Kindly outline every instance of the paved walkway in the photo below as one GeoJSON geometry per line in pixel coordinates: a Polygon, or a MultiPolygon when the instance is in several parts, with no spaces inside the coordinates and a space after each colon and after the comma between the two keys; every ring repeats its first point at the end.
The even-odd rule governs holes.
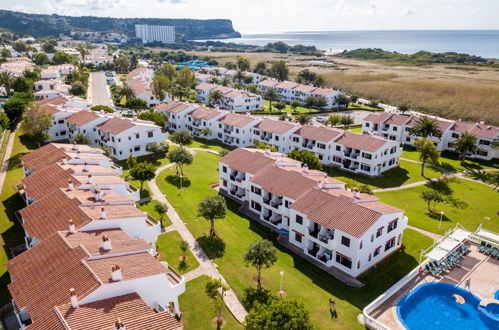
{"type": "Polygon", "coordinates": [[[0,171],[0,193],[2,192],[9,163],[9,159],[10,159],[14,143],[17,126],[16,125],[16,129],[13,130],[9,135],[10,136],[4,136],[4,138],[9,138],[8,142],[3,160],[0,171]]]}
{"type": "MultiPolygon", "coordinates": [[[[154,199],[166,204],[168,206],[168,210],[167,214],[173,224],[167,227],[167,231],[177,230],[184,241],[187,241],[191,250],[198,261],[200,266],[184,275],[184,277],[187,281],[195,278],[201,275],[207,275],[216,278],[220,278],[228,287],[228,285],[222,275],[218,270],[216,265],[210,260],[180,217],[156,184],[155,180],[150,180],[148,184],[154,199]]],[[[242,323],[247,315],[247,312],[241,304],[233,290],[229,288],[224,297],[224,301],[228,309],[239,322],[242,323]]],[[[175,165],[176,164],[168,164],[160,167],[156,170],[156,175],[158,175],[163,171],[175,165]]]]}
{"type": "Polygon", "coordinates": [[[418,228],[410,225],[408,225],[408,229],[409,228],[418,232],[433,239],[434,240],[438,240],[442,238],[444,236],[437,234],[418,228]]]}
{"type": "Polygon", "coordinates": [[[104,72],[92,72],[90,77],[89,84],[89,88],[88,95],[89,99],[92,103],[92,105],[101,105],[113,107],[110,91],[106,79],[104,72]]]}

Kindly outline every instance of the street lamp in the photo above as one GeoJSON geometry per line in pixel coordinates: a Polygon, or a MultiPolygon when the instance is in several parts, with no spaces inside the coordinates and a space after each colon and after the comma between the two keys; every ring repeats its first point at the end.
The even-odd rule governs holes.
{"type": "Polygon", "coordinates": [[[280,274],[280,289],[278,293],[281,297],[285,294],[285,293],[282,288],[283,277],[284,273],[283,271],[280,271],[279,276],[280,274]]]}
{"type": "Polygon", "coordinates": [[[439,230],[441,227],[442,220],[444,213],[444,211],[441,211],[440,214],[441,215],[440,217],[439,226],[439,230]]]}
{"type": "Polygon", "coordinates": [[[182,192],[183,191],[182,184],[183,175],[181,173],[180,175],[180,190],[178,191],[182,192]]]}

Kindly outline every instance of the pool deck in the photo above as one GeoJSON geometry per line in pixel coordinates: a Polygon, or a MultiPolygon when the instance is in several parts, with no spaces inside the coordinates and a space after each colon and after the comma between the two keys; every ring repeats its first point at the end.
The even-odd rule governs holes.
{"type": "Polygon", "coordinates": [[[441,277],[437,278],[425,273],[417,276],[381,305],[370,314],[373,317],[379,322],[392,329],[404,329],[398,318],[396,310],[396,305],[401,298],[418,285],[422,283],[435,282],[449,283],[463,288],[465,282],[469,277],[471,280],[471,292],[482,299],[492,298],[496,289],[499,289],[499,260],[485,255],[479,252],[476,245],[471,244],[469,253],[463,258],[461,266],[457,267],[449,272],[444,273],[441,277]]]}

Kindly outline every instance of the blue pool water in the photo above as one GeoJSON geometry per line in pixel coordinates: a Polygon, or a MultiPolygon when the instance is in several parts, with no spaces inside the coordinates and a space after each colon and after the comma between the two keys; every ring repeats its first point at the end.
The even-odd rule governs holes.
{"type": "Polygon", "coordinates": [[[446,283],[427,283],[419,286],[399,301],[397,308],[398,317],[404,326],[410,330],[428,329],[435,330],[463,329],[472,330],[480,330],[499,329],[499,322],[492,320],[486,316],[478,309],[480,298],[466,290],[446,283]],[[452,294],[458,294],[466,300],[464,304],[458,304],[452,294]]]}
{"type": "Polygon", "coordinates": [[[494,295],[494,299],[499,300],[499,290],[496,290],[494,295]]]}

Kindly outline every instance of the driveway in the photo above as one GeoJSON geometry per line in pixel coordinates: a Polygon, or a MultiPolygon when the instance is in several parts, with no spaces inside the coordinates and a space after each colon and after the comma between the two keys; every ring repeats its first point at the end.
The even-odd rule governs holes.
{"type": "Polygon", "coordinates": [[[92,72],[90,79],[90,87],[89,96],[91,99],[92,105],[98,105],[113,106],[112,99],[111,101],[111,96],[104,72],[92,72]]]}

